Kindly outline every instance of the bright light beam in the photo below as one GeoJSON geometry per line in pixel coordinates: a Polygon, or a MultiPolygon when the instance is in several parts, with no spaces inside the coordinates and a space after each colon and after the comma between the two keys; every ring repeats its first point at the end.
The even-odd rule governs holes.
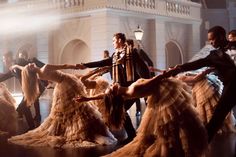
{"type": "Polygon", "coordinates": [[[1,5],[0,8],[0,35],[15,35],[19,34],[36,32],[42,30],[48,30],[55,29],[58,25],[60,21],[60,18],[59,9],[56,8],[56,4],[50,3],[47,1],[33,2],[36,2],[31,4],[23,3],[19,3],[8,5],[10,4],[1,5]]]}

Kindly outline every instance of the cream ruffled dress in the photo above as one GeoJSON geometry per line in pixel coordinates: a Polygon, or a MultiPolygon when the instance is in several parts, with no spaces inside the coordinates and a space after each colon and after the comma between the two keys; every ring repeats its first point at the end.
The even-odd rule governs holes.
{"type": "MultiPolygon", "coordinates": [[[[196,103],[196,109],[199,114],[201,120],[203,121],[204,125],[206,125],[210,120],[214,112],[216,106],[218,102],[222,92],[223,86],[222,82],[219,80],[217,76],[213,75],[209,74],[211,75],[208,75],[203,79],[195,83],[192,89],[193,93],[193,96],[196,103]]],[[[236,130],[234,126],[235,124],[235,119],[233,113],[233,111],[231,111],[226,118],[224,122],[223,126],[220,131],[221,132],[236,132],[236,130]]]]}
{"type": "Polygon", "coordinates": [[[49,115],[41,125],[37,128],[22,135],[20,135],[10,138],[9,141],[16,144],[28,146],[40,146],[63,147],[92,147],[98,145],[110,145],[116,143],[116,139],[111,133],[108,128],[104,123],[101,115],[96,106],[91,102],[76,103],[73,98],[79,95],[88,95],[83,84],[76,76],[69,74],[61,73],[63,81],[55,86],[51,111],[49,115]]]}
{"type": "Polygon", "coordinates": [[[11,94],[6,87],[5,84],[1,83],[0,84],[0,137],[2,133],[3,134],[8,134],[12,135],[16,133],[17,127],[17,113],[15,109],[16,104],[15,100],[12,96],[11,94]]]}
{"type": "Polygon", "coordinates": [[[192,97],[187,85],[175,79],[166,79],[161,81],[159,85],[154,89],[153,94],[148,97],[148,104],[144,114],[140,125],[138,129],[137,136],[129,143],[123,147],[112,153],[106,156],[122,157],[126,156],[131,157],[199,157],[204,156],[205,151],[207,148],[207,133],[204,126],[196,112],[193,106],[193,102],[192,97]]]}

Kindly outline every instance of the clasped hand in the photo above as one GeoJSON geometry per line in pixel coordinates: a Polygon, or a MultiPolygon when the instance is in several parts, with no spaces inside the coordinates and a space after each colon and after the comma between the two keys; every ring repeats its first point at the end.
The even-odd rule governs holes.
{"type": "Polygon", "coordinates": [[[87,97],[83,96],[78,96],[74,98],[73,99],[73,100],[79,103],[84,102],[89,100],[87,97]]]}

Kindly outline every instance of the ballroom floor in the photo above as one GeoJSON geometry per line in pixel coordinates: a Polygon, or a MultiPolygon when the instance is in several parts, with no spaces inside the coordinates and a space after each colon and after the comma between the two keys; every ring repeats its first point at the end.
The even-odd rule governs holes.
{"type": "MultiPolygon", "coordinates": [[[[62,149],[46,147],[37,148],[29,147],[24,147],[11,144],[7,143],[7,139],[3,137],[1,138],[0,139],[0,156],[3,157],[96,157],[104,155],[110,153],[123,145],[118,144],[111,146],[102,146],[94,148],[80,149],[62,149]]],[[[209,150],[206,156],[207,157],[236,157],[236,134],[218,134],[213,141],[209,147],[209,150]]],[[[42,118],[43,120],[47,116],[50,111],[50,104],[48,100],[46,99],[41,99],[40,102],[40,107],[42,118]]],[[[135,114],[135,105],[133,105],[129,112],[130,113],[133,124],[137,127],[140,121],[141,117],[136,117],[135,114]]],[[[19,124],[20,126],[18,130],[18,134],[25,132],[27,127],[26,122],[23,120],[19,120],[19,124]]],[[[142,105],[142,110],[144,110],[145,106],[146,105],[142,105]]]]}

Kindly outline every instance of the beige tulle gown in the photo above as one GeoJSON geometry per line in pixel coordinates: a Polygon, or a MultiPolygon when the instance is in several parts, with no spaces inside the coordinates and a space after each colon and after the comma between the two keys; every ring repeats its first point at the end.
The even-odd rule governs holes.
{"type": "Polygon", "coordinates": [[[16,133],[17,127],[17,113],[15,109],[16,102],[15,101],[15,100],[10,93],[6,87],[5,84],[1,83],[0,84],[0,136],[3,135],[12,135],[16,133]]]}
{"type": "Polygon", "coordinates": [[[153,94],[148,97],[148,104],[143,116],[141,123],[138,129],[137,136],[129,143],[111,154],[106,156],[118,157],[122,157],[126,156],[131,157],[199,157],[203,156],[207,147],[207,134],[205,128],[203,124],[199,118],[193,106],[193,102],[191,94],[187,85],[178,80],[174,79],[166,79],[161,81],[157,87],[152,92],[153,94]]]}
{"type": "MultiPolygon", "coordinates": [[[[222,92],[223,86],[222,82],[219,80],[217,76],[210,74],[209,74],[199,81],[195,83],[194,84],[192,89],[193,93],[193,96],[196,103],[196,109],[201,119],[205,125],[208,123],[212,116],[214,112],[216,106],[218,102],[222,92]]],[[[235,125],[235,119],[232,111],[231,111],[226,118],[222,127],[219,132],[236,132],[234,125],[235,125]]]]}
{"type": "Polygon", "coordinates": [[[73,100],[73,98],[79,95],[87,95],[86,89],[80,79],[75,76],[71,74],[61,73],[62,82],[56,84],[54,91],[51,111],[49,115],[41,125],[37,128],[22,135],[16,136],[9,139],[10,142],[22,145],[31,146],[41,146],[64,147],[90,147],[98,145],[108,145],[116,143],[116,140],[102,120],[101,115],[96,106],[92,101],[88,102],[78,103],[73,100]]]}

